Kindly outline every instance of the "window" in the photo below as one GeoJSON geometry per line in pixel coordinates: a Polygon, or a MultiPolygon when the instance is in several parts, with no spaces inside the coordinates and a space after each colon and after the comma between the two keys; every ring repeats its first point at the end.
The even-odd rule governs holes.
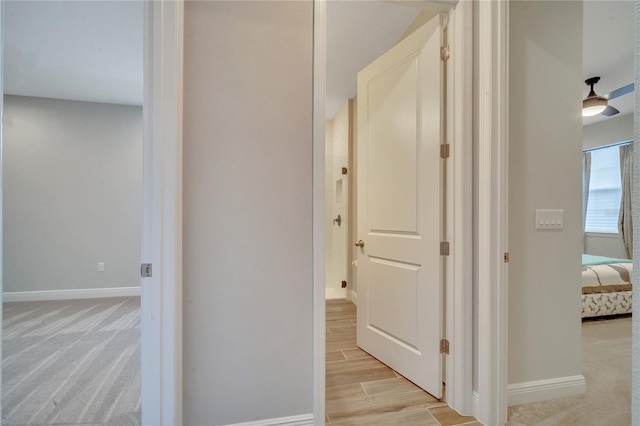
{"type": "Polygon", "coordinates": [[[619,146],[612,146],[591,151],[591,170],[585,232],[608,233],[618,233],[618,218],[621,199],[620,154],[619,146]]]}

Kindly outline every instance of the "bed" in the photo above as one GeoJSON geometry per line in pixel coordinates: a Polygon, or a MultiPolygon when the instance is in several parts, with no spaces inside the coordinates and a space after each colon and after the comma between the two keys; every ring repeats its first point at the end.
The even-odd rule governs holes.
{"type": "Polygon", "coordinates": [[[632,310],[632,287],[631,280],[633,268],[633,260],[611,258],[607,257],[583,254],[582,263],[582,318],[587,318],[625,314],[630,314],[632,310]]]}

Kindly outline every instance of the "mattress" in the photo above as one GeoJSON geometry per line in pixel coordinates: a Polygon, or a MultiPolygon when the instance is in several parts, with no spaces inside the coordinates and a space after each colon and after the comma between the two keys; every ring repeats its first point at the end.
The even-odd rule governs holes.
{"type": "Polygon", "coordinates": [[[633,269],[632,260],[608,258],[597,256],[583,255],[582,280],[582,318],[631,313],[632,297],[632,285],[631,280],[633,269]]]}

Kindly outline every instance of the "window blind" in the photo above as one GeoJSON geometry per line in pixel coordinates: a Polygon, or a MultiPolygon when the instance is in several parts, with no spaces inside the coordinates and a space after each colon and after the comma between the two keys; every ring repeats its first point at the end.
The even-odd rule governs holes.
{"type": "Polygon", "coordinates": [[[619,149],[617,145],[605,148],[591,151],[591,175],[587,208],[585,232],[618,233],[618,219],[621,196],[621,187],[619,149]]]}

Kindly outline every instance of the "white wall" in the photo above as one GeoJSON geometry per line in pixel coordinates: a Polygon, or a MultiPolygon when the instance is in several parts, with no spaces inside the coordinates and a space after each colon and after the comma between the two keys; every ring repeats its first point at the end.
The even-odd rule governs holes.
{"type": "Polygon", "coordinates": [[[634,117],[633,113],[622,116],[618,115],[583,127],[583,149],[587,149],[604,145],[631,140],[634,138],[633,131],[634,117]]]}
{"type": "Polygon", "coordinates": [[[619,234],[593,233],[587,233],[585,240],[584,253],[617,258],[627,258],[624,248],[622,240],[619,234]]]}
{"type": "MultiPolygon", "coordinates": [[[[633,132],[634,114],[628,114],[621,116],[616,116],[583,127],[583,149],[587,149],[624,141],[633,140],[633,132]]],[[[626,258],[623,242],[619,234],[607,234],[587,233],[585,237],[585,253],[605,256],[617,258],[626,258]]]]}
{"type": "MultiPolygon", "coordinates": [[[[525,386],[539,380],[566,379],[581,375],[580,295],[581,211],[581,166],[582,126],[580,112],[582,89],[582,2],[550,2],[510,2],[509,74],[509,219],[509,285],[508,382],[511,388],[516,384],[525,386]],[[535,209],[564,209],[565,228],[558,231],[535,231],[534,223],[535,209]]],[[[527,398],[539,398],[549,394],[532,392],[527,398]]],[[[580,390],[578,386],[566,390],[573,393],[580,390]]]]}
{"type": "Polygon", "coordinates": [[[122,287],[140,286],[139,270],[141,247],[142,143],[142,107],[11,96],[6,95],[3,119],[4,211],[4,260],[3,283],[5,292],[122,287]],[[97,262],[105,262],[105,272],[97,272],[97,262]]]}
{"type": "Polygon", "coordinates": [[[184,424],[217,425],[313,413],[312,236],[312,2],[185,2],[184,137],[184,257],[183,298],[184,424]]]}

